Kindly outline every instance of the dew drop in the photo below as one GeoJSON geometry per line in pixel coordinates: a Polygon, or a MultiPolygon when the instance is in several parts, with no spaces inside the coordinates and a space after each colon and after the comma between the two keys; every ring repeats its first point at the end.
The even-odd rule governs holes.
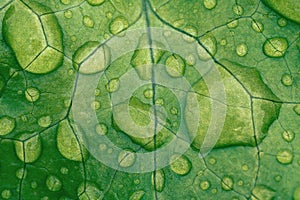
{"type": "Polygon", "coordinates": [[[50,175],[46,180],[46,184],[47,188],[51,191],[55,191],[53,192],[61,190],[62,186],[62,184],[60,180],[56,177],[52,175],[50,175]]]}
{"type": "Polygon", "coordinates": [[[37,88],[31,87],[30,87],[26,89],[25,94],[26,99],[30,102],[34,102],[38,100],[40,96],[40,92],[37,88]]]}
{"type": "Polygon", "coordinates": [[[210,10],[216,7],[217,3],[217,0],[204,0],[204,5],[206,9],[210,10]]]}
{"type": "Polygon", "coordinates": [[[71,19],[73,16],[73,12],[70,10],[66,10],[64,13],[64,17],[68,19],[71,19]]]}
{"type": "Polygon", "coordinates": [[[129,200],[141,200],[143,197],[145,193],[143,190],[139,190],[137,191],[136,191],[130,196],[129,200]]]}
{"type": "Polygon", "coordinates": [[[100,135],[104,135],[107,134],[108,130],[107,126],[105,124],[101,123],[97,125],[96,126],[96,133],[100,135]]]}
{"type": "Polygon", "coordinates": [[[234,183],[232,178],[228,176],[224,176],[222,179],[222,183],[221,185],[223,190],[224,190],[228,191],[233,189],[233,185],[234,183]]]}
{"type": "Polygon", "coordinates": [[[1,192],[1,196],[3,199],[7,199],[11,198],[12,194],[10,190],[6,189],[5,189],[1,192]]]}
{"type": "Polygon", "coordinates": [[[211,58],[211,57],[208,53],[209,51],[212,56],[214,56],[215,55],[217,51],[216,40],[214,36],[210,35],[206,35],[202,37],[201,36],[200,41],[203,45],[208,51],[208,52],[207,52],[204,48],[199,45],[197,46],[197,50],[199,58],[202,60],[207,60],[211,58]]]}
{"type": "Polygon", "coordinates": [[[260,33],[263,32],[264,28],[263,24],[255,20],[252,20],[251,25],[252,29],[256,32],[260,33]]]}
{"type": "Polygon", "coordinates": [[[105,0],[86,0],[90,5],[94,6],[98,6],[102,4],[102,2],[103,4],[105,0]]]}
{"type": "Polygon", "coordinates": [[[293,107],[294,112],[298,115],[300,115],[300,104],[296,105],[293,107]]]}
{"type": "Polygon", "coordinates": [[[83,15],[83,21],[82,21],[84,26],[85,26],[89,28],[93,28],[94,26],[94,20],[89,16],[85,15],[84,17],[83,15]]]}
{"type": "Polygon", "coordinates": [[[281,83],[286,86],[291,86],[293,83],[293,77],[289,74],[283,74],[281,78],[281,83]]]}
{"type": "Polygon", "coordinates": [[[52,120],[50,116],[43,116],[39,118],[38,121],[39,126],[44,127],[44,128],[49,127],[52,122],[52,120]]]}
{"type": "Polygon", "coordinates": [[[135,162],[136,158],[136,154],[131,150],[122,150],[119,155],[118,158],[118,162],[120,166],[126,168],[124,167],[129,167],[133,165],[135,162]]]}
{"type": "Polygon", "coordinates": [[[30,138],[29,137],[32,135],[28,134],[23,134],[20,139],[27,138],[25,137],[29,138],[30,139],[26,139],[24,142],[18,141],[16,141],[15,144],[16,153],[19,159],[24,162],[29,163],[31,163],[37,160],[41,153],[42,146],[41,141],[39,135],[34,136],[30,138]]]}
{"type": "Polygon", "coordinates": [[[210,187],[210,182],[207,180],[203,181],[201,181],[200,184],[200,188],[204,191],[208,190],[210,187]]]}
{"type": "Polygon", "coordinates": [[[300,200],[300,186],[299,186],[294,190],[293,195],[293,200],[300,200]]]}
{"type": "MultiPolygon", "coordinates": [[[[163,170],[157,170],[155,173],[155,190],[159,192],[162,192],[165,186],[165,176],[163,170]]],[[[151,182],[154,187],[154,173],[153,171],[151,178],[151,182]]]]}
{"type": "Polygon", "coordinates": [[[170,159],[170,167],[173,172],[179,175],[185,175],[189,173],[192,167],[192,165],[190,161],[186,156],[182,155],[181,156],[176,154],[174,155],[172,155],[170,159]]]}
{"type": "Polygon", "coordinates": [[[286,38],[280,37],[275,37],[267,39],[263,45],[263,51],[266,56],[273,57],[277,58],[282,57],[284,56],[288,47],[288,42],[286,38]]]}
{"type": "Polygon", "coordinates": [[[248,48],[246,44],[244,43],[240,43],[242,44],[238,44],[236,48],[236,51],[237,55],[241,57],[245,56],[248,52],[248,48]]]}
{"type": "Polygon", "coordinates": [[[88,182],[84,183],[82,183],[78,188],[77,192],[79,199],[80,200],[99,199],[103,199],[103,192],[97,188],[95,184],[88,182]]]}
{"type": "Polygon", "coordinates": [[[144,90],[143,94],[145,98],[149,99],[153,98],[153,90],[151,89],[148,89],[144,90]]]}
{"type": "Polygon", "coordinates": [[[295,133],[291,131],[287,130],[285,130],[284,132],[283,130],[282,137],[283,139],[288,142],[292,142],[293,141],[295,137],[295,133]]]}
{"type": "Polygon", "coordinates": [[[117,17],[109,24],[109,28],[110,34],[111,32],[114,36],[115,35],[121,32],[125,29],[128,28],[129,24],[129,23],[125,17],[121,16],[117,17]]]}
{"type": "Polygon", "coordinates": [[[243,7],[241,5],[237,4],[236,3],[233,7],[233,10],[235,14],[241,16],[239,15],[243,15],[244,11],[243,7]]]}
{"type": "Polygon", "coordinates": [[[14,129],[16,125],[15,119],[12,118],[8,116],[3,116],[1,117],[0,118],[0,135],[3,136],[8,134],[12,132],[14,129]]]}
{"type": "Polygon", "coordinates": [[[290,150],[286,149],[282,149],[284,150],[279,150],[277,154],[276,153],[276,158],[279,163],[284,164],[288,164],[292,163],[293,159],[293,154],[290,150]]]}
{"type": "Polygon", "coordinates": [[[234,20],[230,22],[227,24],[228,29],[229,28],[232,29],[237,27],[239,23],[238,20],[234,20]]]}
{"type": "Polygon", "coordinates": [[[106,90],[111,93],[117,91],[119,87],[120,83],[118,78],[114,78],[113,80],[112,78],[106,86],[106,90]]]}
{"type": "Polygon", "coordinates": [[[277,24],[281,27],[285,27],[287,24],[287,23],[286,19],[282,18],[280,18],[277,20],[277,24]]]}
{"type": "Polygon", "coordinates": [[[171,55],[166,59],[165,64],[166,70],[168,74],[172,77],[178,78],[183,76],[185,72],[185,63],[183,59],[178,55],[176,54],[172,54],[174,55],[171,55]]]}

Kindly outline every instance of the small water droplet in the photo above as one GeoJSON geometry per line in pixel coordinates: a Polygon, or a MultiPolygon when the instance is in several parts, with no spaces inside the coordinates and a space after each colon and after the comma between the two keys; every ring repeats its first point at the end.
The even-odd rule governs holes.
{"type": "Polygon", "coordinates": [[[244,11],[243,7],[241,5],[237,4],[236,4],[233,6],[233,10],[235,14],[240,16],[243,15],[244,11]]]}
{"type": "Polygon", "coordinates": [[[208,34],[200,38],[200,41],[203,45],[208,51],[208,52],[205,49],[199,45],[197,46],[197,50],[199,58],[202,60],[207,60],[211,58],[211,57],[208,53],[209,51],[212,56],[214,56],[216,54],[217,50],[217,46],[215,37],[211,35],[208,34]]]}
{"type": "MultiPolygon", "coordinates": [[[[165,184],[165,176],[163,170],[157,170],[155,173],[155,190],[159,192],[162,192],[164,188],[165,184]]],[[[151,178],[151,182],[154,187],[154,173],[153,171],[151,178]]]]}
{"type": "Polygon", "coordinates": [[[3,136],[8,134],[12,132],[14,129],[16,125],[15,119],[12,118],[8,116],[2,116],[4,117],[0,117],[0,135],[3,136]]]}
{"type": "Polygon", "coordinates": [[[200,184],[200,188],[205,191],[209,189],[210,187],[210,182],[207,180],[203,181],[201,181],[200,184]]]}
{"type": "Polygon", "coordinates": [[[182,155],[181,156],[176,154],[174,155],[172,155],[170,159],[170,167],[173,172],[179,175],[185,175],[189,173],[192,167],[192,165],[190,161],[186,156],[182,155]]]}
{"type": "Polygon", "coordinates": [[[162,98],[157,98],[155,101],[155,105],[162,106],[164,105],[164,99],[162,98]]]}
{"type": "Polygon", "coordinates": [[[101,144],[99,144],[99,148],[101,151],[105,151],[107,149],[107,145],[103,143],[101,144]]]}
{"type": "Polygon", "coordinates": [[[139,179],[135,179],[134,182],[134,184],[138,185],[139,183],[140,185],[140,180],[139,179]]]}
{"type": "Polygon", "coordinates": [[[118,90],[120,85],[120,82],[118,78],[114,78],[113,80],[112,78],[106,86],[106,90],[111,93],[114,92],[118,90]]]}
{"type": "Polygon", "coordinates": [[[38,185],[36,181],[32,181],[34,182],[30,182],[32,183],[30,184],[32,189],[36,189],[38,185]]]}
{"type": "Polygon", "coordinates": [[[26,89],[25,94],[26,99],[30,102],[34,102],[38,100],[40,96],[40,92],[37,88],[31,87],[30,87],[26,89]]]}
{"type": "Polygon", "coordinates": [[[263,45],[263,51],[266,56],[273,57],[278,57],[276,58],[282,57],[284,56],[288,47],[288,42],[286,38],[280,37],[275,37],[267,39],[263,45]]]}
{"type": "Polygon", "coordinates": [[[171,114],[176,115],[178,114],[178,109],[176,107],[172,107],[170,110],[171,114]]]}
{"type": "Polygon", "coordinates": [[[292,163],[293,159],[293,157],[294,157],[292,152],[290,151],[292,150],[286,149],[282,149],[284,150],[279,150],[277,154],[276,153],[276,158],[279,163],[284,164],[288,164],[292,163]]]}
{"type": "Polygon", "coordinates": [[[217,3],[217,0],[204,0],[204,5],[206,9],[210,10],[216,7],[217,3]]]}
{"type": "Polygon", "coordinates": [[[249,169],[248,165],[244,164],[242,166],[242,170],[244,171],[248,171],[249,169]]]}
{"type": "Polygon", "coordinates": [[[283,176],[278,175],[274,177],[274,180],[278,182],[281,181],[282,177],[283,176]]]}
{"type": "Polygon", "coordinates": [[[300,200],[300,186],[296,187],[296,188],[293,193],[293,200],[300,200]]]}
{"type": "Polygon", "coordinates": [[[251,25],[252,29],[256,32],[260,33],[263,32],[264,28],[263,24],[255,20],[252,20],[251,25]]]}
{"type": "Polygon", "coordinates": [[[96,133],[100,135],[104,135],[107,134],[108,130],[107,126],[105,124],[101,123],[97,125],[96,126],[96,133]]]}
{"type": "Polygon", "coordinates": [[[153,98],[153,90],[148,88],[149,89],[144,90],[143,94],[145,98],[149,99],[153,98]]]}
{"type": "Polygon", "coordinates": [[[88,182],[84,183],[82,183],[78,188],[77,192],[79,199],[80,200],[99,199],[103,199],[103,192],[97,188],[97,186],[95,184],[88,182]]]}
{"type": "Polygon", "coordinates": [[[282,18],[280,18],[277,20],[277,24],[281,27],[285,27],[287,24],[287,23],[286,19],[282,18]]]}
{"type": "Polygon", "coordinates": [[[222,46],[228,45],[227,44],[227,40],[225,39],[221,39],[220,44],[222,46]]]}
{"type": "Polygon", "coordinates": [[[121,16],[120,16],[118,17],[117,17],[112,21],[111,22],[109,25],[109,29],[110,33],[113,33],[111,34],[115,35],[121,32],[127,28],[128,28],[129,24],[129,23],[125,17],[121,16]]]}
{"type": "Polygon", "coordinates": [[[245,56],[248,52],[248,48],[246,44],[244,43],[240,43],[242,44],[238,44],[236,48],[236,51],[237,55],[241,57],[245,56]]]}
{"type": "Polygon", "coordinates": [[[293,77],[289,74],[283,74],[281,79],[281,83],[286,86],[291,86],[293,83],[293,77]]]}
{"type": "Polygon", "coordinates": [[[95,93],[94,91],[95,96],[100,96],[101,92],[100,89],[95,89],[95,93]]]}
{"type": "Polygon", "coordinates": [[[46,184],[47,188],[51,191],[55,191],[53,192],[61,190],[62,186],[62,184],[60,180],[56,177],[52,175],[50,175],[46,180],[46,184]]]}
{"type": "Polygon", "coordinates": [[[244,184],[243,180],[240,180],[236,183],[240,186],[242,186],[244,184]]]}
{"type": "Polygon", "coordinates": [[[285,130],[284,132],[283,130],[282,137],[283,139],[288,142],[292,142],[293,141],[295,137],[295,133],[291,131],[287,130],[285,130]]]}
{"type": "Polygon", "coordinates": [[[122,150],[119,155],[118,158],[118,162],[121,167],[128,167],[132,166],[135,162],[136,158],[136,154],[131,150],[122,150]]]}
{"type": "MultiPolygon", "coordinates": [[[[184,29],[184,31],[188,33],[193,36],[197,36],[198,34],[198,32],[196,28],[192,26],[186,26],[184,29]]],[[[194,38],[187,35],[183,35],[183,39],[188,42],[194,42],[195,40],[194,38]]]]}
{"type": "Polygon", "coordinates": [[[113,15],[111,12],[106,12],[106,14],[105,14],[107,19],[112,19],[113,15]]]}
{"type": "Polygon", "coordinates": [[[223,190],[224,190],[228,191],[233,189],[233,186],[234,182],[232,178],[228,176],[224,176],[222,179],[222,183],[221,185],[223,190]]]}
{"type": "Polygon", "coordinates": [[[239,23],[238,20],[234,20],[230,22],[227,24],[228,29],[229,28],[232,29],[237,27],[239,23]]]}
{"type": "Polygon", "coordinates": [[[12,194],[10,190],[6,189],[4,189],[1,193],[1,195],[3,199],[7,199],[11,198],[12,194]]]}
{"type": "Polygon", "coordinates": [[[91,108],[95,110],[99,110],[101,107],[101,106],[100,102],[95,100],[95,102],[94,100],[91,104],[91,108]]]}
{"type": "Polygon", "coordinates": [[[252,197],[251,199],[256,199],[254,200],[258,199],[261,200],[259,199],[266,200],[270,200],[274,199],[275,191],[268,187],[263,185],[256,185],[252,191],[253,196],[252,197]]]}
{"type": "Polygon", "coordinates": [[[143,197],[145,193],[143,190],[139,190],[137,191],[136,191],[130,196],[129,200],[141,200],[143,197]]]}
{"type": "Polygon", "coordinates": [[[179,20],[175,20],[173,23],[173,26],[178,28],[182,27],[185,23],[185,20],[183,19],[177,19],[179,20]]]}
{"type": "Polygon", "coordinates": [[[189,54],[185,59],[187,64],[192,66],[196,64],[196,59],[194,55],[193,54],[189,54]]]}
{"type": "Polygon", "coordinates": [[[37,160],[41,153],[42,146],[41,141],[39,135],[38,135],[31,137],[31,135],[29,134],[23,134],[20,139],[22,140],[23,139],[28,138],[30,139],[26,139],[24,142],[18,141],[16,141],[15,144],[16,153],[19,159],[22,161],[27,163],[31,163],[37,160]]]}
{"type": "Polygon", "coordinates": [[[39,118],[38,121],[39,126],[44,127],[44,128],[49,127],[52,122],[52,120],[50,116],[43,116],[39,118]]]}
{"type": "Polygon", "coordinates": [[[65,167],[61,167],[60,171],[62,175],[63,173],[64,175],[68,174],[69,170],[69,169],[65,167]]]}
{"type": "Polygon", "coordinates": [[[298,115],[300,115],[300,104],[296,105],[293,107],[294,112],[298,115]]]}
{"type": "Polygon", "coordinates": [[[64,17],[68,19],[71,19],[73,16],[73,12],[70,10],[66,10],[64,13],[64,17]]]}
{"type": "Polygon", "coordinates": [[[209,158],[208,160],[209,164],[213,165],[216,164],[217,160],[214,158],[209,158]]]}
{"type": "Polygon", "coordinates": [[[25,178],[27,173],[26,172],[24,169],[25,168],[21,168],[16,171],[16,176],[18,179],[22,179],[25,178]]]}
{"type": "Polygon", "coordinates": [[[66,5],[70,4],[70,0],[61,0],[61,3],[65,5],[66,5]]]}
{"type": "Polygon", "coordinates": [[[84,17],[83,15],[83,21],[82,21],[84,25],[85,26],[89,28],[93,28],[94,26],[94,20],[89,16],[85,15],[84,17]]]}
{"type": "Polygon", "coordinates": [[[94,6],[98,6],[102,4],[102,2],[103,4],[105,0],[86,0],[90,5],[94,6]]]}
{"type": "Polygon", "coordinates": [[[214,194],[216,194],[218,190],[215,188],[214,188],[210,191],[214,194]]]}
{"type": "Polygon", "coordinates": [[[178,78],[176,77],[182,77],[184,75],[185,71],[185,63],[183,59],[178,55],[176,54],[172,54],[174,55],[171,55],[166,59],[165,64],[166,70],[168,74],[172,77],[178,78]]]}

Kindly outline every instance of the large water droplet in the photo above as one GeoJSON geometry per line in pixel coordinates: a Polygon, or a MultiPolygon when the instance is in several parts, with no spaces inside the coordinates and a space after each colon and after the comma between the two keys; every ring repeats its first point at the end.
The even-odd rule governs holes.
{"type": "Polygon", "coordinates": [[[166,60],[165,65],[167,73],[172,77],[182,77],[184,75],[185,71],[185,63],[183,59],[178,55],[176,54],[172,54],[174,55],[170,55],[166,60]]]}
{"type": "Polygon", "coordinates": [[[26,139],[24,142],[16,141],[15,144],[16,153],[19,159],[24,162],[29,163],[31,163],[37,160],[41,153],[42,146],[41,141],[39,135],[38,135],[31,137],[31,135],[29,134],[23,134],[20,139],[22,140],[23,139],[28,138],[30,139],[26,139]]]}
{"type": "Polygon", "coordinates": [[[12,194],[10,190],[6,189],[5,189],[1,192],[1,196],[3,199],[7,199],[11,198],[12,194]]]}
{"type": "Polygon", "coordinates": [[[232,178],[228,176],[224,176],[222,179],[222,183],[221,185],[223,190],[224,190],[228,191],[233,189],[233,186],[234,182],[232,178]]]}
{"type": "Polygon", "coordinates": [[[214,56],[216,54],[217,50],[217,46],[215,37],[211,35],[208,34],[200,38],[200,41],[203,45],[208,51],[208,52],[205,49],[199,45],[197,46],[197,50],[199,58],[202,60],[207,60],[211,58],[211,57],[208,53],[209,51],[212,56],[214,56]]]}
{"type": "Polygon", "coordinates": [[[275,38],[271,38],[267,39],[263,45],[263,50],[264,54],[270,57],[283,57],[285,54],[288,47],[288,42],[286,38],[280,37],[273,37],[275,38]]]}
{"type": "Polygon", "coordinates": [[[52,120],[50,116],[43,116],[39,118],[38,121],[39,126],[44,127],[44,128],[49,127],[52,122],[52,120]]]}
{"type": "Polygon", "coordinates": [[[109,25],[109,29],[110,33],[113,33],[111,34],[115,35],[121,32],[125,29],[128,28],[129,24],[128,20],[124,17],[122,16],[118,16],[120,17],[116,17],[109,25]]]}
{"type": "Polygon", "coordinates": [[[287,130],[285,130],[284,132],[283,130],[282,137],[283,139],[288,142],[292,142],[293,141],[295,137],[295,133],[291,131],[287,130]]]}
{"type": "Polygon", "coordinates": [[[62,182],[55,176],[51,175],[46,179],[46,185],[49,190],[55,192],[61,190],[62,186],[62,182]]]}
{"type": "Polygon", "coordinates": [[[209,189],[210,187],[210,182],[207,180],[203,181],[201,181],[200,184],[200,188],[205,191],[209,189]]]}
{"type": "Polygon", "coordinates": [[[137,191],[136,191],[130,196],[129,200],[141,200],[143,197],[145,193],[143,190],[139,190],[137,191]]]}
{"type": "Polygon", "coordinates": [[[82,157],[85,161],[88,155],[87,149],[82,146],[79,143],[78,139],[73,132],[67,120],[63,120],[65,121],[60,122],[58,126],[57,135],[57,146],[60,153],[66,158],[70,160],[78,161],[82,161],[82,157]]]}
{"type": "Polygon", "coordinates": [[[12,132],[14,129],[16,125],[15,119],[12,118],[8,116],[3,116],[1,117],[0,118],[0,135],[3,136],[8,134],[12,132]]]}
{"type": "Polygon", "coordinates": [[[105,0],[86,0],[90,5],[95,6],[102,5],[100,4],[104,3],[105,0]]]}
{"type": "Polygon", "coordinates": [[[260,33],[263,32],[264,28],[263,24],[255,20],[252,20],[251,25],[252,29],[256,32],[260,33]]]}
{"type": "Polygon", "coordinates": [[[216,7],[217,3],[217,0],[204,0],[204,5],[206,9],[210,10],[216,7]]]}
{"type": "Polygon", "coordinates": [[[258,200],[256,199],[263,200],[272,200],[274,198],[275,192],[275,191],[268,187],[263,185],[256,185],[252,191],[253,197],[252,195],[251,200],[258,200]]]}
{"type": "Polygon", "coordinates": [[[136,158],[136,154],[131,150],[124,150],[122,151],[121,151],[118,157],[118,162],[120,166],[126,168],[124,167],[129,167],[133,165],[135,162],[136,158]]]}
{"type": "Polygon", "coordinates": [[[277,154],[276,153],[276,158],[279,163],[284,164],[288,164],[292,163],[294,155],[293,157],[293,155],[292,151],[288,149],[282,149],[284,150],[279,150],[277,154]]]}
{"type": "Polygon", "coordinates": [[[31,87],[30,87],[26,89],[25,94],[26,99],[30,102],[34,102],[38,100],[40,96],[40,92],[37,88],[31,87]]]}
{"type": "Polygon", "coordinates": [[[152,173],[151,180],[152,185],[154,186],[154,177],[155,179],[155,190],[159,192],[162,192],[165,186],[165,176],[163,170],[158,170],[156,171],[155,172],[155,178],[154,176],[154,172],[152,173]]]}
{"type": "Polygon", "coordinates": [[[170,159],[170,166],[171,170],[177,174],[181,175],[185,175],[189,173],[192,167],[192,165],[190,161],[186,156],[182,155],[182,156],[175,154],[176,155],[172,155],[170,159]]]}
{"type": "Polygon", "coordinates": [[[84,183],[82,183],[78,188],[77,192],[79,199],[80,200],[96,200],[100,199],[99,200],[103,198],[103,192],[97,188],[95,184],[88,182],[84,183]]]}
{"type": "Polygon", "coordinates": [[[236,48],[236,51],[237,55],[241,57],[245,56],[248,52],[248,48],[246,44],[244,43],[240,43],[242,44],[238,44],[236,48]]]}
{"type": "Polygon", "coordinates": [[[287,23],[286,19],[282,18],[280,18],[277,20],[277,24],[281,27],[285,27],[287,24],[287,23]]]}

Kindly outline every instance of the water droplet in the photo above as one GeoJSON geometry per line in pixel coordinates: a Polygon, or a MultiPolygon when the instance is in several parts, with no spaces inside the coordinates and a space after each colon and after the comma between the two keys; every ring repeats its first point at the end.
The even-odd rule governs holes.
{"type": "Polygon", "coordinates": [[[62,184],[60,180],[56,177],[52,175],[50,175],[46,180],[46,184],[47,188],[51,191],[55,191],[53,192],[61,190],[62,186],[62,184]]]}
{"type": "Polygon", "coordinates": [[[254,197],[250,198],[252,199],[256,199],[254,200],[258,199],[261,200],[259,199],[266,200],[272,200],[274,198],[275,192],[275,191],[268,187],[263,185],[256,185],[252,191],[252,193],[254,197]]]}
{"type": "Polygon", "coordinates": [[[185,63],[183,59],[178,55],[176,54],[172,54],[174,55],[171,55],[166,59],[165,64],[166,70],[168,74],[172,77],[178,78],[176,77],[182,77],[184,75],[185,71],[185,63]]]}
{"type": "Polygon", "coordinates": [[[281,182],[282,176],[278,175],[274,177],[275,181],[279,182],[280,180],[281,182]]]}
{"type": "Polygon", "coordinates": [[[139,190],[137,191],[136,191],[130,196],[129,200],[141,200],[143,197],[145,193],[143,190],[139,190]]]}
{"type": "Polygon", "coordinates": [[[300,115],[300,104],[296,105],[293,107],[294,112],[298,115],[300,115]]]}
{"type": "MultiPolygon", "coordinates": [[[[155,173],[155,190],[159,192],[162,192],[164,188],[165,184],[165,176],[163,170],[157,170],[155,173]]],[[[154,173],[153,171],[151,178],[151,182],[154,187],[154,173]]]]}
{"type": "Polygon", "coordinates": [[[101,123],[97,125],[96,126],[96,133],[100,135],[104,135],[107,134],[108,130],[107,126],[105,124],[101,123]]]}
{"type": "Polygon", "coordinates": [[[31,87],[30,87],[26,89],[25,94],[26,99],[30,102],[34,102],[38,100],[40,96],[40,92],[37,88],[31,87]]]}
{"type": "Polygon", "coordinates": [[[143,94],[145,98],[149,99],[153,98],[153,90],[148,88],[149,89],[144,90],[143,94]]]}
{"type": "Polygon", "coordinates": [[[249,169],[249,167],[245,164],[242,165],[242,170],[244,171],[248,171],[249,169]]]}
{"type": "Polygon", "coordinates": [[[252,20],[251,25],[252,29],[256,32],[260,33],[263,32],[264,28],[263,24],[255,20],[252,20]]]}
{"type": "Polygon", "coordinates": [[[38,185],[37,182],[33,181],[32,183],[31,181],[31,187],[32,189],[36,189],[38,185]]]}
{"type": "Polygon", "coordinates": [[[232,29],[237,27],[239,23],[238,20],[234,20],[230,22],[227,24],[228,29],[229,28],[232,29]]]}
{"type": "Polygon", "coordinates": [[[34,136],[30,138],[29,137],[32,135],[28,134],[23,134],[20,139],[22,140],[24,138],[29,138],[30,139],[26,139],[24,142],[16,141],[15,144],[16,153],[19,159],[24,162],[29,163],[31,163],[37,160],[41,153],[42,146],[41,141],[39,135],[34,136]]]}
{"type": "Polygon", "coordinates": [[[288,42],[286,38],[280,37],[273,37],[275,38],[271,38],[267,39],[263,45],[263,50],[264,54],[270,57],[274,57],[276,58],[283,57],[285,54],[288,47],[288,42]]]}
{"type": "Polygon", "coordinates": [[[300,200],[300,186],[298,186],[294,191],[293,196],[293,200],[300,200]]]}
{"type": "Polygon", "coordinates": [[[210,182],[206,180],[205,181],[201,181],[200,184],[200,188],[205,191],[209,189],[210,187],[210,182]]]}
{"type": "MultiPolygon", "coordinates": [[[[186,26],[184,29],[184,31],[188,33],[193,36],[197,36],[198,34],[198,32],[196,28],[192,26],[186,26]]],[[[187,35],[183,35],[183,39],[188,42],[194,42],[195,40],[194,38],[187,35]]]]}
{"type": "Polygon", "coordinates": [[[138,185],[139,183],[140,185],[140,180],[139,179],[135,179],[134,182],[134,184],[138,185]]]}
{"type": "Polygon", "coordinates": [[[61,167],[60,171],[62,175],[63,173],[64,175],[68,174],[69,170],[69,169],[65,167],[61,167]]]}
{"type": "Polygon", "coordinates": [[[174,155],[172,155],[170,159],[170,166],[171,170],[177,174],[181,175],[185,175],[189,173],[192,167],[192,165],[190,161],[186,156],[182,155],[181,156],[176,154],[174,155]]]}
{"type": "Polygon", "coordinates": [[[1,193],[1,195],[3,199],[7,199],[11,198],[12,194],[10,190],[6,189],[4,189],[1,193]]]}
{"type": "Polygon", "coordinates": [[[196,61],[196,59],[194,55],[193,54],[189,54],[185,59],[187,64],[190,65],[195,65],[196,61]]]}
{"type": "Polygon", "coordinates": [[[44,127],[44,128],[49,127],[52,122],[52,120],[50,116],[43,116],[39,118],[38,121],[39,126],[44,127]]]}
{"type": "Polygon", "coordinates": [[[91,108],[95,110],[99,110],[101,107],[101,106],[100,102],[95,100],[95,102],[94,100],[91,104],[91,108]]]}
{"type": "Polygon", "coordinates": [[[83,21],[82,21],[84,26],[85,26],[89,28],[93,28],[94,26],[94,20],[89,16],[85,15],[84,17],[83,15],[83,21]]]}
{"type": "Polygon", "coordinates": [[[286,19],[282,18],[280,18],[277,20],[277,24],[281,27],[285,27],[287,24],[287,23],[286,19]]]}
{"type": "Polygon", "coordinates": [[[97,188],[95,184],[88,182],[85,183],[87,184],[83,183],[78,187],[77,193],[79,198],[79,200],[102,199],[103,199],[103,192],[97,188]]]}
{"type": "Polygon", "coordinates": [[[200,41],[207,50],[208,50],[208,52],[205,49],[199,45],[197,46],[197,50],[199,58],[202,60],[207,60],[211,58],[210,54],[209,56],[209,51],[212,56],[214,56],[215,55],[217,51],[217,47],[216,40],[214,36],[208,34],[200,38],[200,41]]]}
{"type": "Polygon", "coordinates": [[[233,10],[235,14],[241,16],[239,15],[243,15],[244,11],[243,7],[241,5],[237,4],[236,3],[233,7],[233,10]]]}
{"type": "Polygon", "coordinates": [[[135,162],[136,158],[136,154],[131,150],[122,150],[119,155],[118,158],[118,162],[120,166],[126,168],[124,167],[129,167],[133,165],[135,162]]]}
{"type": "Polygon", "coordinates": [[[57,147],[60,153],[66,158],[70,160],[77,161],[82,161],[82,157],[85,160],[87,158],[88,154],[87,150],[82,146],[79,144],[78,140],[72,130],[67,120],[63,120],[65,121],[60,122],[58,126],[57,135],[57,147]]]}
{"type": "Polygon", "coordinates": [[[215,162],[217,162],[215,158],[209,158],[208,160],[209,164],[213,165],[217,163],[215,162]]]}
{"type": "Polygon", "coordinates": [[[0,135],[3,136],[8,134],[12,132],[14,129],[16,125],[15,119],[12,118],[8,116],[2,116],[4,117],[0,117],[0,135]]]}
{"type": "Polygon", "coordinates": [[[25,178],[27,173],[26,172],[24,169],[25,168],[21,168],[16,171],[16,176],[18,179],[22,179],[25,178]]]}
{"type": "Polygon", "coordinates": [[[244,43],[240,43],[242,44],[238,44],[236,48],[236,51],[237,55],[241,57],[245,56],[248,52],[248,48],[246,44],[244,43]]]}
{"type": "Polygon", "coordinates": [[[285,130],[284,132],[283,130],[282,137],[283,139],[288,142],[292,142],[293,141],[295,137],[295,133],[291,131],[287,130],[285,130]]]}
{"type": "Polygon", "coordinates": [[[66,10],[64,13],[64,17],[68,19],[71,19],[73,16],[73,12],[70,10],[66,10]]]}
{"type": "Polygon", "coordinates": [[[214,194],[216,194],[218,190],[215,188],[214,188],[210,191],[214,194]]]}
{"type": "Polygon", "coordinates": [[[220,45],[223,46],[227,45],[227,40],[226,39],[222,39],[220,42],[220,45]]]}
{"type": "Polygon", "coordinates": [[[222,189],[228,191],[233,189],[233,185],[234,183],[232,178],[228,176],[224,176],[222,179],[222,183],[221,186],[222,184],[222,189]]]}
{"type": "Polygon", "coordinates": [[[210,10],[216,7],[217,3],[217,0],[204,0],[204,5],[206,9],[210,10]]]}
{"type": "Polygon", "coordinates": [[[110,34],[111,32],[114,36],[115,35],[121,32],[125,29],[128,28],[129,24],[129,23],[125,17],[121,16],[117,17],[109,24],[109,28],[110,34]]]}
{"type": "Polygon", "coordinates": [[[119,85],[120,83],[118,78],[114,78],[116,79],[111,79],[107,85],[106,86],[106,90],[111,93],[117,91],[117,90],[119,87],[119,85]]]}
{"type": "Polygon", "coordinates": [[[283,74],[281,80],[282,84],[286,86],[291,86],[293,83],[293,77],[289,74],[283,74]]]}
{"type": "Polygon", "coordinates": [[[110,61],[111,54],[110,53],[110,49],[105,45],[101,45],[99,48],[99,43],[95,41],[89,41],[85,43],[82,46],[77,49],[73,56],[73,67],[81,73],[86,74],[92,74],[100,72],[104,70],[107,66],[110,61]]]}
{"type": "Polygon", "coordinates": [[[244,184],[243,180],[240,180],[236,183],[240,186],[242,186],[244,184]]]}
{"type": "Polygon", "coordinates": [[[282,149],[284,150],[279,150],[277,154],[276,153],[276,158],[279,163],[284,164],[288,164],[292,163],[293,159],[293,152],[292,154],[291,150],[287,149],[282,149]]]}
{"type": "Polygon", "coordinates": [[[61,0],[61,3],[65,5],[66,5],[70,4],[70,0],[61,0]]]}
{"type": "Polygon", "coordinates": [[[102,5],[100,4],[104,3],[104,0],[86,0],[90,5],[95,6],[102,5]]]}

